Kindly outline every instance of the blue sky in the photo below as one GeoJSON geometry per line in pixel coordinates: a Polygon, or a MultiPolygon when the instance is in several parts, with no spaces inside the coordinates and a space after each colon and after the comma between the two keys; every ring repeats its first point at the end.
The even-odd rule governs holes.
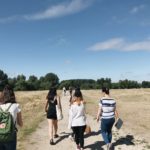
{"type": "Polygon", "coordinates": [[[38,77],[43,76],[47,73],[52,72],[58,75],[60,80],[73,79],[97,79],[103,77],[110,77],[114,82],[120,80],[128,78],[128,79],[137,81],[150,80],[150,71],[149,67],[150,63],[150,1],[148,0],[77,0],[12,0],[14,1],[6,0],[4,1],[0,1],[0,52],[1,56],[0,61],[0,69],[7,73],[11,77],[17,76],[19,74],[23,74],[27,77],[34,74],[38,77]]]}

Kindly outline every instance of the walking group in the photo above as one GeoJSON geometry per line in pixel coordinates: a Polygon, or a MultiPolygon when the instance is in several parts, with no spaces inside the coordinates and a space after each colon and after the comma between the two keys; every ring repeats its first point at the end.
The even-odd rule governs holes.
{"type": "MultiPolygon", "coordinates": [[[[85,106],[86,102],[84,99],[81,91],[80,88],[75,88],[74,92],[70,87],[69,92],[70,96],[69,103],[69,115],[68,128],[73,130],[70,136],[68,136],[75,140],[76,146],[76,150],[83,150],[84,148],[84,134],[87,127],[87,118],[85,110],[85,106]]],[[[97,122],[100,122],[101,129],[101,133],[104,141],[106,145],[106,150],[111,150],[112,146],[112,128],[115,122],[115,120],[119,118],[116,107],[116,103],[115,99],[111,98],[109,93],[109,89],[103,86],[102,91],[102,98],[100,98],[99,103],[99,108],[97,114],[97,122]]],[[[62,114],[62,107],[60,97],[57,95],[56,88],[51,88],[48,93],[47,98],[47,102],[45,108],[46,114],[47,112],[47,116],[49,127],[49,131],[50,143],[51,145],[55,145],[54,138],[58,138],[60,136],[57,134],[58,126],[57,111],[56,106],[57,104],[62,114]]],[[[66,90],[67,89],[63,88],[63,96],[66,96],[66,90]]]]}
{"type": "MultiPolygon", "coordinates": [[[[0,150],[16,150],[17,140],[17,131],[18,124],[21,128],[23,125],[21,111],[20,107],[16,100],[15,94],[12,88],[8,85],[6,85],[1,94],[0,101],[0,150]],[[11,122],[13,122],[13,125],[11,125],[11,122]]],[[[71,138],[73,138],[76,144],[76,149],[79,150],[83,150],[84,148],[84,134],[87,127],[87,118],[85,110],[86,99],[85,101],[82,94],[80,88],[76,88],[73,91],[71,87],[69,90],[70,97],[69,100],[69,108],[68,112],[69,116],[68,124],[68,128],[72,130],[72,133],[70,134],[71,138]]],[[[118,115],[116,107],[116,103],[115,99],[111,98],[109,93],[109,89],[103,86],[102,91],[102,98],[100,98],[99,103],[99,108],[97,114],[97,122],[101,122],[101,133],[105,143],[106,143],[106,149],[109,150],[111,149],[112,133],[112,131],[111,131],[116,119],[119,118],[118,115]]],[[[49,139],[50,145],[54,145],[56,144],[54,138],[58,138],[59,136],[57,132],[58,130],[58,109],[61,115],[62,113],[62,108],[60,96],[57,93],[57,89],[55,88],[51,88],[48,93],[46,97],[46,100],[45,111],[47,115],[48,124],[49,132],[49,139]]],[[[67,96],[66,89],[63,89],[63,97],[67,96]]]]}

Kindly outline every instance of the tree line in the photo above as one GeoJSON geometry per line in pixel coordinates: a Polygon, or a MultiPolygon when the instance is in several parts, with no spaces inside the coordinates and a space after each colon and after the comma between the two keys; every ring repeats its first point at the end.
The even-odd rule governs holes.
{"type": "Polygon", "coordinates": [[[39,78],[34,75],[29,76],[28,80],[25,75],[22,74],[12,78],[7,75],[4,71],[0,70],[0,91],[3,89],[6,84],[8,84],[14,88],[14,90],[18,91],[22,91],[41,90],[47,90],[51,87],[56,87],[60,89],[61,89],[64,87],[66,87],[66,89],[69,89],[70,85],[72,87],[79,87],[82,89],[99,89],[103,87],[104,86],[108,87],[112,89],[123,89],[142,88],[150,88],[150,81],[142,81],[142,83],[140,83],[136,81],[126,79],[124,80],[119,80],[119,81],[114,83],[114,82],[111,81],[111,78],[101,78],[96,80],[90,79],[80,79],[64,80],[60,82],[58,77],[56,74],[52,73],[48,73],[44,76],[42,76],[39,78]]]}

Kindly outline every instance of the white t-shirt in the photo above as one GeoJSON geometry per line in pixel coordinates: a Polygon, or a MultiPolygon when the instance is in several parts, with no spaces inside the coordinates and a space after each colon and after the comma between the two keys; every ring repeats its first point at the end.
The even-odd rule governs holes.
{"type": "Polygon", "coordinates": [[[11,113],[14,121],[14,123],[18,123],[16,121],[17,117],[17,113],[21,112],[21,108],[20,110],[19,105],[18,103],[13,103],[12,106],[11,103],[7,103],[5,104],[1,104],[0,107],[3,109],[1,110],[5,110],[4,111],[8,109],[9,106],[11,105],[11,107],[10,107],[8,111],[11,113]]]}
{"type": "Polygon", "coordinates": [[[70,128],[71,127],[78,126],[82,126],[86,125],[86,121],[85,110],[84,105],[82,102],[80,105],[74,104],[72,104],[69,112],[69,123],[68,127],[70,128]]]}

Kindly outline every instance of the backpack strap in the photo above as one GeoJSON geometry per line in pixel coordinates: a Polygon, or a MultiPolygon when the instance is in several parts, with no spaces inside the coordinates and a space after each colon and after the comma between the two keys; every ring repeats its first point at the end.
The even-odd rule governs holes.
{"type": "Polygon", "coordinates": [[[7,113],[12,105],[12,103],[11,103],[8,108],[4,111],[1,107],[0,105],[0,111],[3,112],[7,111],[7,113]]]}
{"type": "Polygon", "coordinates": [[[3,110],[0,105],[0,111],[3,112],[3,110]]]}
{"type": "Polygon", "coordinates": [[[6,110],[8,112],[11,106],[12,106],[12,102],[6,110]]]}

